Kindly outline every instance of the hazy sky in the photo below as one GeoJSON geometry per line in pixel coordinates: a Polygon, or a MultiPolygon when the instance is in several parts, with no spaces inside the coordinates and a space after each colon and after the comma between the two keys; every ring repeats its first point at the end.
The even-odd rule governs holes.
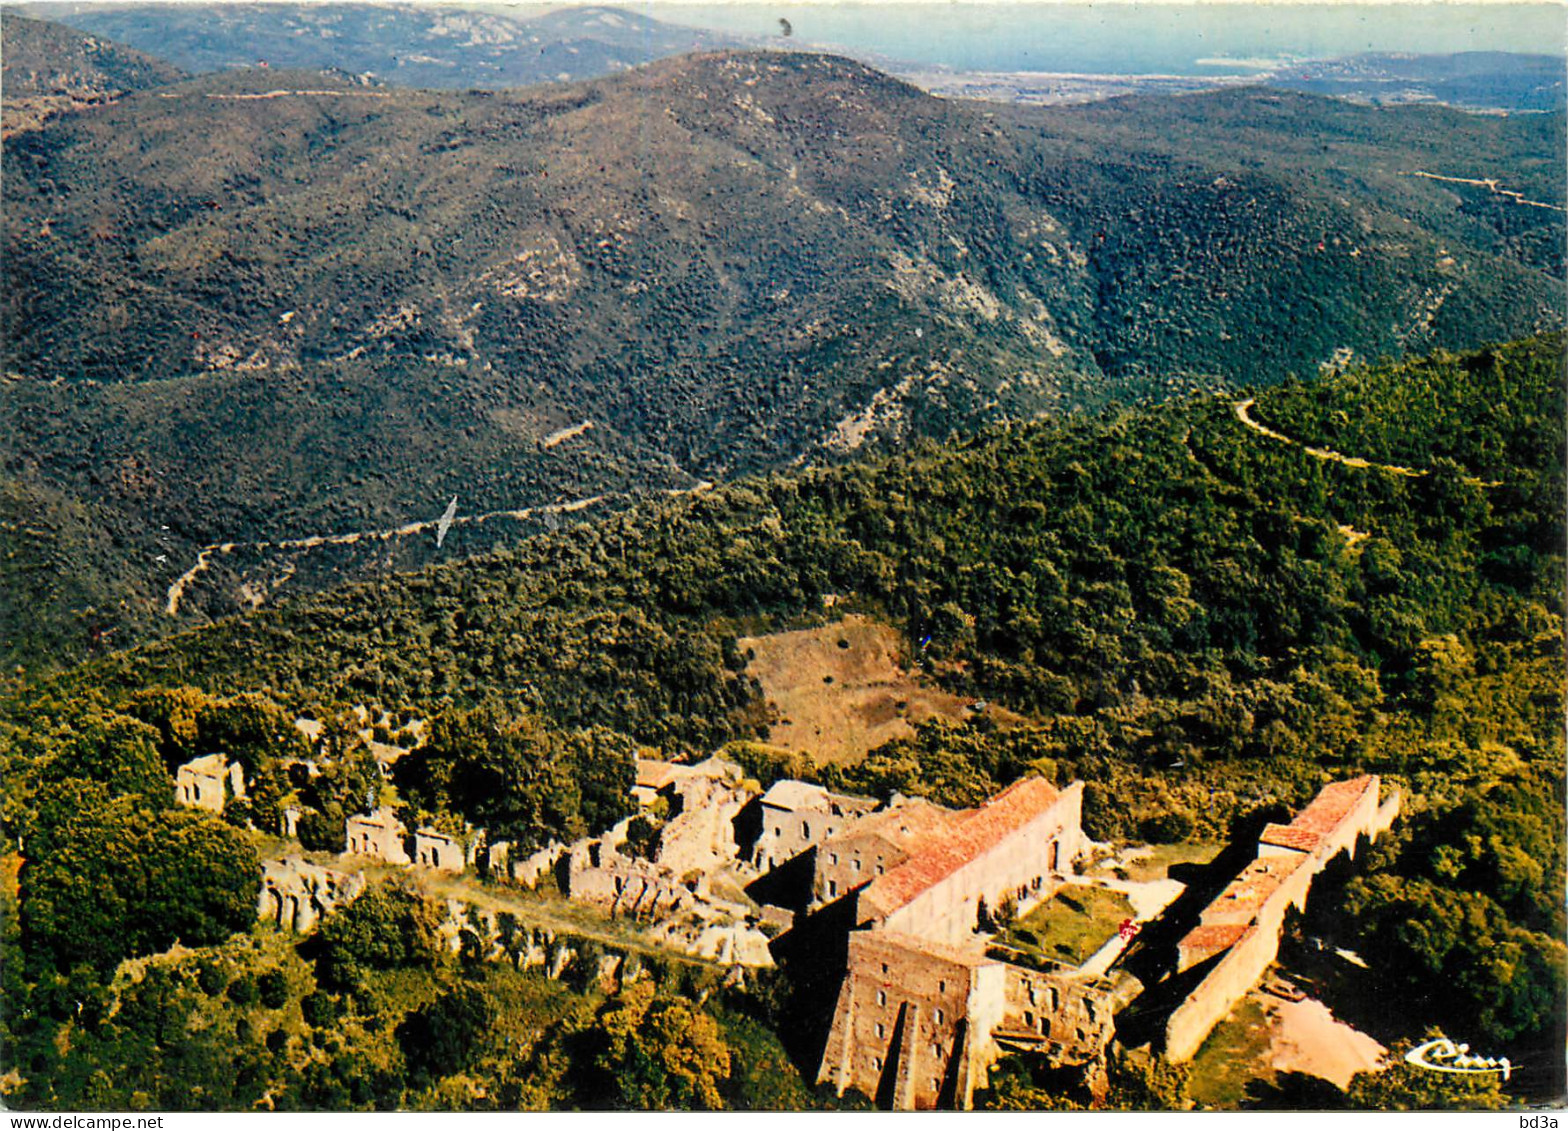
{"type": "Polygon", "coordinates": [[[965,68],[1204,73],[1244,70],[1247,62],[1263,65],[1280,57],[1319,58],[1373,51],[1436,53],[1489,50],[1568,54],[1568,8],[1558,4],[1338,3],[1243,4],[1229,3],[983,3],[977,0],[937,3],[902,0],[852,2],[740,0],[729,4],[694,4],[680,0],[644,0],[628,6],[679,22],[757,35],[771,35],[780,17],[790,19],[795,35],[805,40],[836,43],[913,61],[934,61],[965,68]]]}
{"type": "MultiPolygon", "coordinates": [[[[1467,2],[1313,0],[1237,3],[1232,0],[1063,0],[726,0],[718,3],[687,0],[597,0],[678,23],[759,37],[777,36],[780,18],[787,19],[798,42],[834,46],[913,64],[939,64],[960,69],[1073,71],[1200,75],[1237,74],[1287,61],[1377,52],[1436,54],[1469,51],[1509,51],[1568,55],[1568,3],[1467,2]]],[[[477,8],[525,16],[553,8],[578,6],[585,1],[434,0],[439,7],[477,8]]],[[[149,2],[145,0],[97,0],[94,7],[149,2]]],[[[175,0],[186,3],[223,3],[243,0],[175,0]]]]}

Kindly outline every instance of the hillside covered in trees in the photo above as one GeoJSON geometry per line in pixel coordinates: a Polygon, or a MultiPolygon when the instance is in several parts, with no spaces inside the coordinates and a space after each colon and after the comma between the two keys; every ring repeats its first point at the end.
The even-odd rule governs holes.
{"type": "Polygon", "coordinates": [[[0,78],[5,90],[0,136],[36,128],[51,117],[67,111],[100,105],[126,93],[172,83],[187,77],[178,67],[122,44],[86,35],[52,21],[28,18],[8,9],[0,17],[0,78]]]}
{"type": "MultiPolygon", "coordinates": [[[[207,960],[230,972],[243,917],[213,889],[244,859],[243,834],[210,818],[168,813],[167,770],[188,750],[216,745],[274,760],[291,715],[362,703],[435,720],[398,782],[422,806],[563,836],[616,819],[616,783],[636,745],[700,755],[722,746],[761,780],[789,773],[884,797],[896,791],[967,805],[1027,772],[1086,781],[1085,830],[1101,840],[1218,839],[1300,804],[1327,778],[1374,771],[1407,791],[1405,818],[1361,867],[1321,886],[1307,912],[1312,929],[1372,962],[1413,1038],[1432,1024],[1515,1059],[1514,1096],[1560,1096],[1560,1024],[1564,1012],[1563,651],[1564,338],[1553,335],[1490,349],[1358,370],[1261,391],[1244,414],[1232,397],[1197,396],[1156,409],[1114,409],[1073,421],[997,427],[967,440],[827,469],[752,479],[535,538],[511,551],[307,598],[106,658],[13,691],[4,729],[5,832],[31,845],[19,881],[21,962],[7,961],[7,999],[31,1004],[8,1018],[8,1047],[24,1049],[29,1096],[84,1096],[94,1069],[51,1054],[74,994],[122,1002],[93,1055],[113,1082],[144,990],[110,976],[117,962],[153,954],[181,932],[194,980],[207,960]],[[820,768],[753,743],[768,719],[736,637],[835,617],[847,607],[899,626],[912,664],[1022,715],[1019,726],[933,722],[853,764],[820,768]],[[137,838],[165,826],[211,868],[169,872],[156,852],[108,865],[105,891],[186,891],[190,925],[135,926],[100,953],[71,932],[83,895],[77,867],[105,837],[137,838]]],[[[364,983],[334,984],[333,968],[266,951],[281,972],[279,1039],[200,1055],[240,1057],[300,1105],[466,1104],[459,1081],[481,1061],[424,1059],[383,1036],[435,1025],[456,1049],[499,999],[534,984],[494,971],[471,994],[421,958],[375,956],[364,983]],[[300,1090],[301,1042],[329,1048],[380,1031],[342,1091],[300,1090]],[[384,970],[427,968],[412,981],[384,970]]],[[[676,996],[571,1005],[576,1023],[540,1003],[524,1051],[481,1062],[505,1102],[569,1106],[626,1052],[626,1028],[671,1009],[664,1031],[718,1065],[716,1039],[770,1041],[792,1014],[785,989],[713,1000],[706,1023],[681,1004],[676,996]]],[[[714,1081],[650,1073],[646,1094],[680,1106],[762,1102],[714,1081]]],[[[189,984],[159,1000],[182,1002],[161,1039],[193,1050],[210,1012],[189,984]]],[[[367,784],[350,773],[300,795],[311,814],[337,822],[367,784]]]]}
{"type": "Polygon", "coordinates": [[[33,4],[28,10],[97,35],[111,37],[198,73],[253,67],[260,60],[275,68],[334,69],[402,86],[442,89],[496,89],[593,78],[638,66],[662,57],[737,45],[734,37],[663,22],[634,10],[593,6],[548,10],[529,18],[491,9],[403,4],[125,4],[108,7],[70,3],[33,4]]]}
{"type": "Polygon", "coordinates": [[[1433,107],[1374,108],[1263,88],[1046,109],[940,100],[859,64],[824,55],[732,52],[667,59],[610,79],[500,92],[423,92],[280,68],[214,74],[145,90],[7,141],[1,410],[8,418],[0,515],[19,552],[4,563],[0,657],[51,667],[303,591],[510,545],[539,524],[464,524],[438,554],[431,538],[378,539],[372,548],[253,552],[249,544],[396,527],[432,517],[456,494],[464,516],[607,496],[627,498],[1020,420],[1318,372],[1321,365],[1512,339],[1561,323],[1563,213],[1488,190],[1486,177],[1538,204],[1564,201],[1562,114],[1484,117],[1433,107]],[[206,546],[233,542],[242,548],[213,560],[169,616],[167,592],[206,546]]]}

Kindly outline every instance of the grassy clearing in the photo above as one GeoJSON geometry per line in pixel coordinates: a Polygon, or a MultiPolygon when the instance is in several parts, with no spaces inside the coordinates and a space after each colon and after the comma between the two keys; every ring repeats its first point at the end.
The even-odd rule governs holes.
{"type": "Polygon", "coordinates": [[[1156,882],[1168,878],[1170,867],[1191,864],[1208,864],[1225,848],[1224,842],[1195,841],[1171,844],[1152,845],[1137,849],[1135,855],[1125,851],[1102,862],[1095,868],[1136,883],[1156,882]]]}
{"type": "Polygon", "coordinates": [[[740,651],[751,656],[748,672],[759,680],[766,696],[779,710],[779,720],[771,729],[767,742],[786,749],[806,751],[818,764],[855,762],[886,742],[913,734],[913,724],[937,716],[958,720],[967,717],[970,700],[923,685],[901,664],[902,640],[895,628],[852,614],[831,625],[739,639],[740,651]]]}
{"type": "Polygon", "coordinates": [[[1249,995],[1222,1021],[1216,1026],[1193,1059],[1189,1090],[1194,1100],[1205,1107],[1227,1110],[1239,1109],[1253,1081],[1272,1082],[1270,1021],[1263,1006],[1255,996],[1249,995]]]}
{"type": "Polygon", "coordinates": [[[1133,915],[1132,905],[1123,893],[1102,888],[1069,885],[1043,904],[1016,922],[997,941],[1051,961],[1080,965],[1114,935],[1120,923],[1133,915]]]}

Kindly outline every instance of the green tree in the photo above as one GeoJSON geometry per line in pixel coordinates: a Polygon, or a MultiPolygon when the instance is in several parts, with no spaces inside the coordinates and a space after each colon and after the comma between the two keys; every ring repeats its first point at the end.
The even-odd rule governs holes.
{"type": "Polygon", "coordinates": [[[155,807],[164,807],[172,801],[173,782],[158,756],[158,733],[155,728],[128,716],[95,712],[78,721],[68,734],[57,739],[55,751],[41,763],[38,773],[41,780],[86,779],[102,783],[113,795],[141,794],[155,807]]]}
{"type": "Polygon", "coordinates": [[[439,933],[440,913],[433,902],[409,884],[389,880],[373,885],[358,898],[324,918],[318,930],[319,947],[318,976],[323,985],[336,989],[356,989],[369,971],[414,967],[431,968],[443,954],[439,933]]]}
{"type": "Polygon", "coordinates": [[[575,1069],[579,1099],[586,1106],[639,1110],[698,1109],[717,1110],[724,1106],[721,1086],[731,1073],[731,1054],[712,1018],[687,999],[659,995],[650,982],[638,982],[626,987],[600,1009],[594,1021],[578,1042],[575,1069]]]}
{"type": "Polygon", "coordinates": [[[107,970],[124,957],[163,950],[177,940],[196,947],[218,942],[254,921],[261,866],[247,837],[205,814],[183,810],[152,811],[142,808],[131,798],[90,809],[57,831],[46,855],[28,862],[21,877],[21,919],[29,957],[64,969],[80,961],[107,970]]]}
{"type": "Polygon", "coordinates": [[[493,703],[470,711],[448,711],[434,719],[427,744],[399,760],[394,779],[405,795],[427,811],[459,813],[497,839],[509,839],[522,850],[538,847],[553,837],[568,840],[608,827],[631,810],[628,795],[635,773],[635,745],[627,738],[601,727],[564,733],[555,731],[531,714],[513,715],[493,703]]]}
{"type": "Polygon", "coordinates": [[[496,1007],[479,988],[471,986],[461,986],[443,994],[430,1003],[410,1013],[396,1029],[396,1039],[403,1052],[408,1069],[410,1084],[417,1088],[428,1086],[434,1080],[462,1070],[476,1057],[483,1038],[496,1021],[496,1007]]]}

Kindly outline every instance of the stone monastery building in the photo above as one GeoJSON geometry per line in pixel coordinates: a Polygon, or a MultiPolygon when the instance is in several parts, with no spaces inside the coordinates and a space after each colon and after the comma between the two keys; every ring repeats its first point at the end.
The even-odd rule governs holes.
{"type": "Polygon", "coordinates": [[[1038,971],[1010,965],[986,953],[986,938],[976,933],[983,907],[993,910],[1010,898],[1024,912],[1061,888],[1086,846],[1080,825],[1082,782],[1059,791],[1041,778],[1026,778],[974,809],[954,814],[923,802],[895,807],[867,819],[819,847],[819,876],[841,878],[850,853],[858,852],[863,884],[850,891],[857,929],[850,934],[848,967],[817,1079],[842,1093],[851,1088],[898,1110],[966,1107],[1004,1047],[1036,1049],[1063,1066],[1095,1060],[1112,1035],[1113,1014],[1137,989],[1068,969],[1038,971]]]}
{"type": "Polygon", "coordinates": [[[1402,802],[1397,790],[1380,802],[1380,778],[1374,774],[1329,784],[1288,824],[1267,824],[1259,840],[1257,854],[1202,912],[1198,923],[1178,942],[1176,972],[1195,970],[1203,975],[1168,1020],[1165,1035],[1165,1056],[1174,1063],[1191,1059],[1215,1025],[1224,1018],[1276,958],[1286,910],[1304,908],[1312,880],[1340,851],[1353,855],[1359,838],[1374,839],[1392,825],[1402,802]]]}

